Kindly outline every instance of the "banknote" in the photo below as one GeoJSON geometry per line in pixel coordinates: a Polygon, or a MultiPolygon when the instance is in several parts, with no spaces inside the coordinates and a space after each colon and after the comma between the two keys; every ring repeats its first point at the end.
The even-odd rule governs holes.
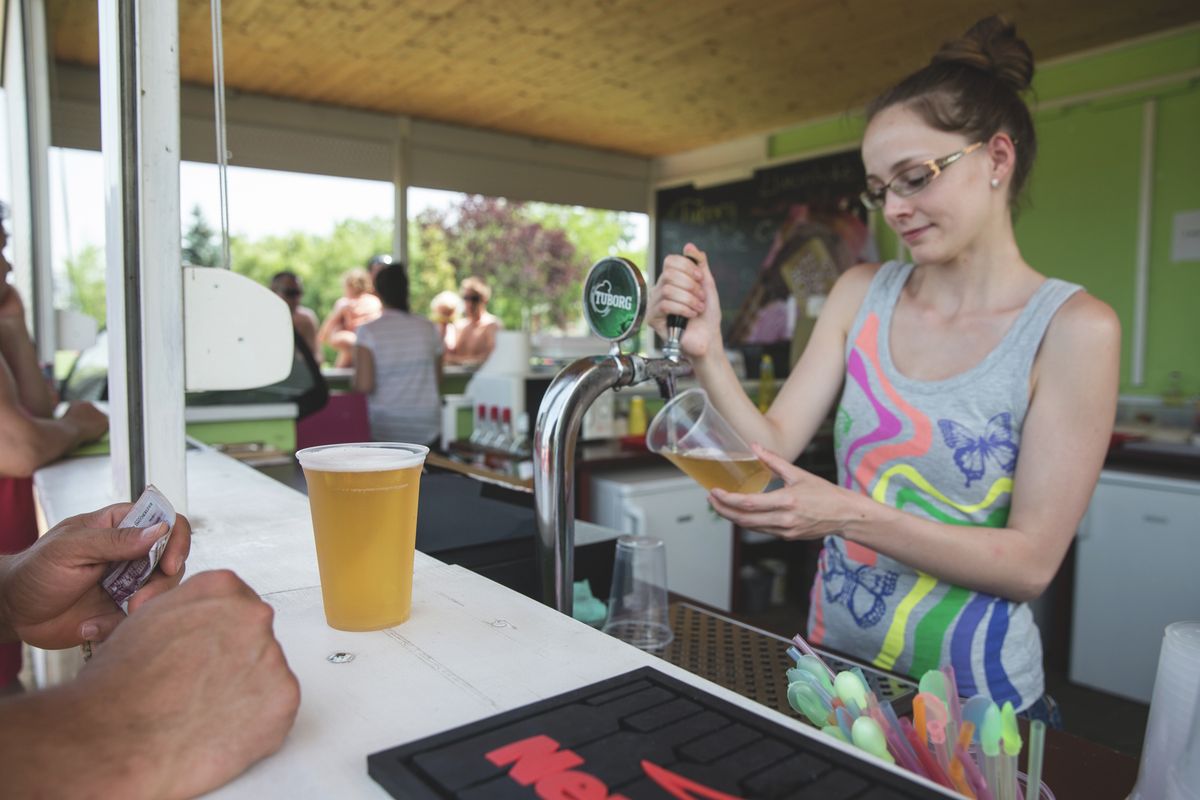
{"type": "Polygon", "coordinates": [[[176,514],[171,504],[159,490],[150,484],[119,524],[119,528],[145,528],[165,521],[168,526],[167,533],[156,541],[146,556],[133,560],[112,563],[101,581],[101,585],[114,601],[126,612],[129,598],[146,583],[156,568],[162,553],[166,547],[175,522],[176,514]]]}

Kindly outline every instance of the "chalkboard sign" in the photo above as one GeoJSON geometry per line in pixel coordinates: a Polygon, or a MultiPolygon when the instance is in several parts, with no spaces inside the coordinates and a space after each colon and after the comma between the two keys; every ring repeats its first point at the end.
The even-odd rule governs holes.
{"type": "Polygon", "coordinates": [[[680,252],[689,241],[706,252],[720,295],[723,333],[728,346],[780,347],[792,357],[776,364],[785,369],[799,354],[819,305],[839,273],[852,264],[873,257],[873,244],[866,228],[866,213],[857,198],[865,183],[865,173],[858,150],[760,170],[747,180],[700,189],[688,185],[657,192],[655,274],[667,254],[680,252]]]}

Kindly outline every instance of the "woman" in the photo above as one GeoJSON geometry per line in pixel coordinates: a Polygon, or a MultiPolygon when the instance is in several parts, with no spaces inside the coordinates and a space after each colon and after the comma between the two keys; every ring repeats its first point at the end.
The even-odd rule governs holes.
{"type": "Polygon", "coordinates": [[[711,398],[786,485],[760,496],[712,492],[713,508],[738,525],[792,539],[826,537],[811,597],[809,639],[914,677],[948,662],[954,665],[961,695],[986,694],[1051,723],[1052,702],[1044,694],[1040,638],[1027,602],[1039,596],[1055,575],[1090,499],[1104,457],[1115,410],[1120,334],[1114,311],[1076,286],[1044,277],[1023,261],[1013,233],[1012,210],[1033,164],[1036,142],[1030,113],[1019,96],[1033,77],[1032,54],[1010,25],[995,17],[984,20],[870,105],[861,152],[868,177],[864,201],[882,209],[887,223],[906,241],[914,263],[861,264],[838,279],[799,361],[765,416],[741,391],[723,350],[718,295],[702,251],[689,244],[683,256],[669,256],[651,296],[651,324],[663,335],[665,314],[691,317],[681,344],[711,398]],[[839,479],[835,486],[791,465],[837,401],[835,440],[839,479]]]}
{"type": "Polygon", "coordinates": [[[354,390],[368,394],[368,413],[372,438],[377,441],[395,441],[421,444],[436,448],[440,437],[440,384],[442,343],[434,325],[427,318],[409,313],[409,289],[405,266],[391,263],[376,274],[375,289],[384,306],[379,318],[359,328],[355,354],[354,390]]]}
{"type": "Polygon", "coordinates": [[[318,335],[320,343],[334,348],[337,352],[334,367],[352,367],[357,331],[359,327],[379,317],[382,309],[380,298],[371,292],[372,278],[365,269],[354,269],[347,272],[343,279],[344,295],[335,302],[332,310],[322,325],[318,335]]]}

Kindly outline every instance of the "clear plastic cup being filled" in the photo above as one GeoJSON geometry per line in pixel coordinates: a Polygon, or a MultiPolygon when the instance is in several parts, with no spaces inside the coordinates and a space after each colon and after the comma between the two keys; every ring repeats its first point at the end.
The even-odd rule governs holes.
{"type": "Polygon", "coordinates": [[[693,388],[679,394],[663,407],[650,424],[646,438],[648,449],[668,459],[707,490],[718,488],[737,493],[757,493],[763,491],[773,474],[753,453],[751,449],[709,401],[707,393],[702,388],[693,388]]]}

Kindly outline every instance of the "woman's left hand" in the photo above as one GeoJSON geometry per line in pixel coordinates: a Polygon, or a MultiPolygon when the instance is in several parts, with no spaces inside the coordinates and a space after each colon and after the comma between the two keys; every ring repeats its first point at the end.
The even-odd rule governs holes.
{"type": "Polygon", "coordinates": [[[753,445],[754,454],[786,484],[781,489],[759,494],[740,494],[714,489],[710,494],[713,507],[719,514],[742,528],[759,531],[788,539],[814,539],[842,530],[849,519],[862,518],[856,506],[863,498],[795,466],[776,454],[757,445],[753,445]]]}

